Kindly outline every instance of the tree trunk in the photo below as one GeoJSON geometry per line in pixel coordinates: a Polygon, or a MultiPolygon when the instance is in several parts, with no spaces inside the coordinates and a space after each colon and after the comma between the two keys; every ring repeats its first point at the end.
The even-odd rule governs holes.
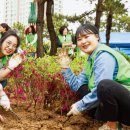
{"type": "Polygon", "coordinates": [[[40,0],[38,1],[37,2],[38,11],[37,16],[37,21],[36,26],[38,38],[37,41],[37,57],[43,57],[44,55],[43,40],[43,34],[44,20],[44,5],[46,0],[42,0],[41,2],[40,0]]]}
{"type": "Polygon", "coordinates": [[[99,31],[100,25],[100,20],[102,15],[103,9],[103,1],[105,0],[98,0],[98,3],[96,9],[96,14],[95,25],[99,31]]]}
{"type": "Polygon", "coordinates": [[[56,32],[55,32],[53,23],[52,18],[52,11],[54,3],[53,0],[47,0],[47,9],[46,13],[47,19],[47,25],[48,31],[50,35],[51,44],[51,48],[50,55],[55,55],[57,51],[56,36],[56,32]]]}
{"type": "Polygon", "coordinates": [[[106,32],[106,45],[110,46],[109,45],[110,35],[112,25],[112,21],[113,13],[112,11],[109,11],[107,19],[106,32]]]}

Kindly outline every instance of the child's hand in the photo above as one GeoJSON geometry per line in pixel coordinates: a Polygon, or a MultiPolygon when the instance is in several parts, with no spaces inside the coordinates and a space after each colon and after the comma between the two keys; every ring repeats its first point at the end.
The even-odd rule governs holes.
{"type": "Polygon", "coordinates": [[[4,109],[8,111],[10,108],[10,101],[7,95],[6,94],[6,93],[0,97],[0,104],[4,109]]]}
{"type": "Polygon", "coordinates": [[[64,69],[66,69],[70,67],[70,63],[71,61],[69,57],[68,56],[68,50],[64,49],[63,48],[59,54],[58,53],[59,58],[58,63],[59,63],[61,68],[64,69]]]}
{"type": "Polygon", "coordinates": [[[74,103],[71,107],[70,111],[67,113],[67,116],[76,115],[82,115],[80,111],[79,112],[75,104],[74,103]]]}
{"type": "Polygon", "coordinates": [[[8,63],[8,67],[10,70],[14,70],[14,68],[15,68],[20,64],[21,64],[23,60],[23,56],[21,54],[17,53],[18,54],[13,55],[10,59],[8,63]]]}

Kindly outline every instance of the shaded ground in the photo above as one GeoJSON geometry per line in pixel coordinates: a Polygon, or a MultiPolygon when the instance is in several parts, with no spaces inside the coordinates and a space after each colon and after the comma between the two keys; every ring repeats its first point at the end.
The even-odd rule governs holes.
{"type": "Polygon", "coordinates": [[[1,121],[0,126],[0,130],[99,130],[97,129],[100,125],[102,124],[100,124],[89,117],[87,117],[87,114],[85,117],[79,116],[72,116],[69,118],[64,115],[62,116],[59,114],[55,114],[57,113],[50,110],[37,110],[37,112],[34,112],[34,110],[27,111],[22,107],[18,107],[20,108],[13,107],[13,109],[17,115],[22,119],[20,120],[18,120],[16,116],[10,112],[3,111],[1,107],[0,112],[0,114],[4,116],[6,118],[6,122],[2,123],[1,121]],[[37,114],[34,114],[35,113],[37,114]]]}

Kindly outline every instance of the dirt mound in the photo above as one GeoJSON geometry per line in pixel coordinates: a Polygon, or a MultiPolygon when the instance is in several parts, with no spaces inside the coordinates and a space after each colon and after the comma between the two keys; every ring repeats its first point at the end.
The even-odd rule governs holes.
{"type": "Polygon", "coordinates": [[[97,130],[97,128],[102,124],[100,123],[95,121],[86,115],[82,116],[75,116],[67,117],[64,115],[57,114],[56,112],[49,110],[40,110],[34,111],[33,109],[29,111],[28,111],[21,107],[13,107],[13,111],[17,114],[20,119],[20,120],[18,119],[16,115],[9,111],[5,111],[2,109],[0,109],[0,114],[6,118],[5,122],[2,123],[1,121],[0,126],[0,130],[97,130]]]}

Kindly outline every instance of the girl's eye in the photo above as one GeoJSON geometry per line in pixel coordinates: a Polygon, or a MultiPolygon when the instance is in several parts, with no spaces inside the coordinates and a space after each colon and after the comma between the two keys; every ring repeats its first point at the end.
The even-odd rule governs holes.
{"type": "Polygon", "coordinates": [[[18,47],[15,45],[12,47],[15,49],[18,47]]]}
{"type": "Polygon", "coordinates": [[[87,38],[90,36],[88,35],[83,36],[86,38],[87,38]]]}
{"type": "MultiPolygon", "coordinates": [[[[7,46],[11,46],[11,42],[7,41],[6,44],[7,42],[7,46]]],[[[12,46],[14,50],[15,49],[17,48],[17,45],[14,45],[12,46]]]]}
{"type": "Polygon", "coordinates": [[[81,39],[82,38],[78,38],[77,41],[80,41],[81,39]]]}
{"type": "Polygon", "coordinates": [[[7,41],[7,45],[10,45],[12,43],[8,42],[7,41]]]}

